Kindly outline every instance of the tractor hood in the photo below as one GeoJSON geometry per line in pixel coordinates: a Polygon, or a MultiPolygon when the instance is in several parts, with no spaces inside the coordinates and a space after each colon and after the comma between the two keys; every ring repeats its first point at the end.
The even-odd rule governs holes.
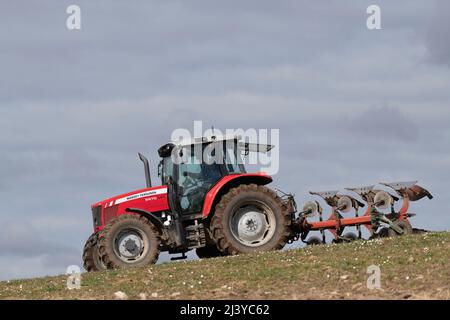
{"type": "Polygon", "coordinates": [[[115,196],[101,201],[96,203],[91,206],[92,208],[100,206],[104,208],[112,207],[118,205],[123,205],[134,204],[137,202],[150,202],[152,197],[155,198],[155,196],[167,195],[167,186],[158,186],[155,187],[140,189],[126,193],[115,196]]]}

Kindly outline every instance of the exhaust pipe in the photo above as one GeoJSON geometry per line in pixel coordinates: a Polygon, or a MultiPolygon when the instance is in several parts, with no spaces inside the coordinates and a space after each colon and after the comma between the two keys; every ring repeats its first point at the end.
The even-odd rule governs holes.
{"type": "Polygon", "coordinates": [[[150,172],[149,167],[149,162],[147,158],[140,153],[138,153],[138,155],[141,161],[143,162],[144,166],[145,176],[146,180],[146,184],[148,188],[152,187],[151,180],[150,172]]]}

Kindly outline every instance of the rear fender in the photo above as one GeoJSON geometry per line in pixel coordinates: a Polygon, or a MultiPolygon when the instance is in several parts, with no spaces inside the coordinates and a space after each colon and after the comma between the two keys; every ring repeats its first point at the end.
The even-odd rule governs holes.
{"type": "Polygon", "coordinates": [[[264,185],[268,184],[272,181],[272,177],[262,172],[258,173],[242,174],[236,174],[224,176],[219,182],[215,184],[213,188],[207,193],[205,199],[202,212],[202,217],[207,218],[213,210],[215,206],[220,200],[223,194],[227,193],[231,188],[236,187],[243,184],[251,184],[264,185]]]}

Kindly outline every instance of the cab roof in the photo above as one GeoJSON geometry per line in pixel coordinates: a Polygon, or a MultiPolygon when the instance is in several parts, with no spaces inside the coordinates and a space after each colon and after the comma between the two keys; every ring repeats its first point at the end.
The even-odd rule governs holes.
{"type": "Polygon", "coordinates": [[[158,153],[160,157],[165,157],[170,156],[172,151],[174,147],[181,147],[194,145],[199,144],[207,144],[215,142],[228,141],[235,140],[238,144],[238,148],[246,152],[252,151],[253,152],[268,152],[275,146],[273,145],[244,142],[239,141],[243,138],[239,135],[233,134],[227,134],[223,135],[212,135],[194,138],[174,140],[162,146],[158,149],[158,153]]]}

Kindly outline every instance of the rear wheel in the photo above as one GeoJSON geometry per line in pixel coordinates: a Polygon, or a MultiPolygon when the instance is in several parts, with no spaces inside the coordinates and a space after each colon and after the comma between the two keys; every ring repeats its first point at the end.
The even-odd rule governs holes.
{"type": "Polygon", "coordinates": [[[89,272],[102,270],[106,269],[106,268],[102,261],[100,257],[97,243],[98,237],[98,233],[95,233],[90,236],[86,242],[83,252],[83,265],[85,270],[89,272]]]}
{"type": "Polygon", "coordinates": [[[395,225],[402,229],[403,233],[401,234],[397,233],[394,229],[390,228],[388,230],[388,236],[391,237],[402,235],[412,234],[413,232],[413,230],[411,225],[408,220],[405,220],[401,221],[395,222],[395,225]]]}
{"type": "Polygon", "coordinates": [[[282,249],[287,242],[290,235],[290,231],[291,217],[284,202],[277,196],[275,192],[263,186],[259,186],[254,184],[242,185],[232,189],[226,194],[222,198],[216,207],[214,215],[211,222],[211,227],[218,249],[222,252],[228,255],[282,249]]]}
{"type": "Polygon", "coordinates": [[[102,260],[107,268],[113,268],[137,266],[141,266],[156,263],[159,255],[160,238],[157,229],[146,218],[139,216],[126,214],[112,220],[106,225],[99,240],[99,252],[102,260]]]}
{"type": "Polygon", "coordinates": [[[222,256],[224,255],[217,247],[215,244],[213,245],[208,245],[204,247],[198,248],[196,249],[196,253],[199,258],[201,259],[206,258],[210,258],[222,256]]]}

